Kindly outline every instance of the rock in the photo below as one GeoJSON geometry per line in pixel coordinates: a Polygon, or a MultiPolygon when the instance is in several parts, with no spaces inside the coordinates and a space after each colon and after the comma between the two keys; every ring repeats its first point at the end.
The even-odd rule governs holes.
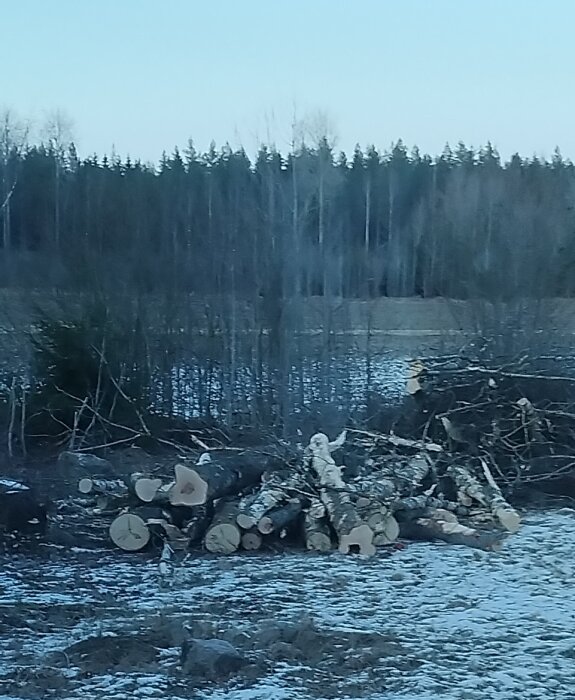
{"type": "Polygon", "coordinates": [[[228,676],[239,670],[248,663],[244,656],[229,643],[220,639],[192,639],[184,640],[181,650],[180,662],[182,669],[185,674],[212,679],[228,676]]]}
{"type": "Polygon", "coordinates": [[[39,502],[29,487],[22,483],[6,479],[0,479],[0,527],[10,532],[18,532],[26,534],[45,533],[47,525],[47,506],[39,502]]]}

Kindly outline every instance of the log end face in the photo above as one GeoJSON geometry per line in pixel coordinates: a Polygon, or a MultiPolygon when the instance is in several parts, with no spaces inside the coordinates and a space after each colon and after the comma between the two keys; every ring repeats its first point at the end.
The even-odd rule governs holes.
{"type": "Polygon", "coordinates": [[[231,524],[221,524],[212,527],[206,532],[205,541],[205,546],[208,551],[212,553],[225,554],[232,554],[240,547],[241,537],[239,529],[235,526],[231,524]]]}
{"type": "Polygon", "coordinates": [[[351,530],[348,534],[340,536],[339,551],[344,554],[348,554],[353,548],[363,555],[372,556],[376,553],[376,548],[373,543],[374,534],[371,528],[366,524],[361,524],[351,530]]]}
{"type": "Polygon", "coordinates": [[[175,478],[175,482],[170,492],[169,496],[170,504],[175,505],[195,506],[205,504],[208,499],[208,484],[194,470],[179,464],[174,467],[175,478]]]}

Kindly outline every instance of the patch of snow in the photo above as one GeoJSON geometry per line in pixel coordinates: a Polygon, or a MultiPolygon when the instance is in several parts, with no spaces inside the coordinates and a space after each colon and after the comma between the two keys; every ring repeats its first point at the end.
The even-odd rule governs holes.
{"type": "MultiPolygon", "coordinates": [[[[89,567],[82,551],[62,553],[50,561],[15,555],[0,558],[0,605],[29,613],[29,628],[15,628],[10,638],[0,640],[3,674],[7,673],[19,653],[41,659],[47,652],[62,648],[91,634],[120,632],[128,622],[135,629],[146,629],[158,615],[191,623],[212,621],[218,630],[232,629],[249,634],[262,619],[293,622],[311,614],[321,629],[348,634],[368,633],[385,635],[401,644],[406,660],[417,660],[415,665],[390,664],[384,657],[340,680],[341,698],[369,700],[516,700],[573,700],[575,685],[575,561],[571,552],[575,535],[575,513],[566,509],[561,512],[528,515],[520,532],[507,540],[503,551],[497,555],[448,545],[412,544],[390,557],[380,555],[368,560],[338,554],[314,555],[310,553],[241,555],[227,557],[199,556],[176,570],[174,586],[169,590],[158,588],[157,561],[115,552],[92,553],[89,567]],[[66,610],[68,606],[89,606],[92,615],[64,629],[55,625],[37,630],[34,610],[66,610]]],[[[248,687],[209,688],[197,696],[210,700],[305,700],[322,698],[323,677],[318,669],[302,669],[294,663],[277,664],[264,679],[248,687]]],[[[70,700],[119,697],[161,697],[166,681],[166,675],[116,673],[82,680],[82,685],[65,696],[70,700]]],[[[175,654],[165,654],[165,664],[173,665],[175,654]]]]}

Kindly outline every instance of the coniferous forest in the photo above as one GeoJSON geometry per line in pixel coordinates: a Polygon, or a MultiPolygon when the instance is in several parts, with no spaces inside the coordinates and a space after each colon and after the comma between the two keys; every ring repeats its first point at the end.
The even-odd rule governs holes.
{"type": "Polygon", "coordinates": [[[10,119],[6,116],[0,136],[1,285],[74,289],[97,286],[149,293],[165,289],[197,295],[232,294],[238,299],[325,296],[352,298],[398,297],[509,298],[520,296],[571,296],[575,289],[573,266],[575,259],[575,167],[557,152],[551,160],[514,156],[504,163],[491,144],[477,151],[460,144],[432,157],[398,142],[385,152],[357,147],[351,155],[335,151],[327,138],[296,142],[287,154],[265,145],[252,160],[245,151],[213,145],[203,154],[192,145],[163,156],[158,166],[102,154],[80,159],[73,143],[58,132],[38,144],[16,138],[10,119]]]}
{"type": "MultiPolygon", "coordinates": [[[[80,401],[102,372],[101,348],[115,377],[129,383],[143,405],[159,408],[164,415],[224,416],[227,421],[285,424],[295,411],[312,403],[336,402],[347,411],[362,405],[389,380],[378,360],[390,347],[388,337],[372,343],[372,310],[381,297],[470,300],[490,307],[475,323],[481,337],[496,341],[498,355],[513,355],[553,335],[534,333],[542,314],[534,300],[572,296],[575,290],[575,167],[557,151],[551,160],[515,156],[504,162],[490,143],[477,151],[460,144],[431,157],[398,141],[388,151],[357,147],[351,155],[336,151],[328,137],[295,138],[287,153],[266,145],[252,158],[242,149],[213,145],[204,153],[192,146],[163,155],[158,165],[102,154],[81,159],[64,123],[55,121],[45,138],[34,141],[7,112],[0,133],[0,283],[5,299],[17,297],[29,306],[56,298],[61,308],[55,316],[44,307],[13,323],[10,302],[2,310],[2,321],[24,334],[21,347],[6,347],[3,358],[27,358],[31,347],[25,337],[33,315],[45,331],[25,372],[42,383],[58,363],[44,349],[58,347],[63,375],[49,380],[60,390],[71,366],[81,366],[88,354],[92,359],[91,379],[66,391],[80,401]],[[357,318],[345,302],[372,301],[357,318]],[[73,329],[53,325],[54,318],[76,324],[73,329]]],[[[9,344],[18,334],[8,334],[2,341],[9,344]]],[[[3,383],[11,385],[12,368],[3,383]]]]}

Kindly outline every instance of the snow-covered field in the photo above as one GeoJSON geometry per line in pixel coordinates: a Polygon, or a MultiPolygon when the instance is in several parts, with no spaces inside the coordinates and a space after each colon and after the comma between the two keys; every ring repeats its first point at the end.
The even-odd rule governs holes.
{"type": "Polygon", "coordinates": [[[507,541],[502,553],[493,554],[448,545],[410,544],[403,550],[366,559],[356,556],[296,554],[240,555],[226,558],[198,557],[176,570],[171,587],[159,586],[156,560],[110,552],[46,550],[36,556],[2,555],[0,569],[0,698],[57,698],[61,700],[117,700],[132,698],[203,698],[207,700],[302,700],[324,698],[407,700],[532,700],[575,698],[575,510],[565,509],[556,512],[527,514],[522,530],[507,541]],[[254,661],[250,671],[225,682],[201,682],[180,675],[177,640],[182,621],[201,634],[231,640],[254,661]],[[160,635],[164,641],[154,663],[87,669],[61,650],[90,635],[130,632],[160,635]],[[301,633],[286,644],[278,640],[292,622],[301,633]]]}

